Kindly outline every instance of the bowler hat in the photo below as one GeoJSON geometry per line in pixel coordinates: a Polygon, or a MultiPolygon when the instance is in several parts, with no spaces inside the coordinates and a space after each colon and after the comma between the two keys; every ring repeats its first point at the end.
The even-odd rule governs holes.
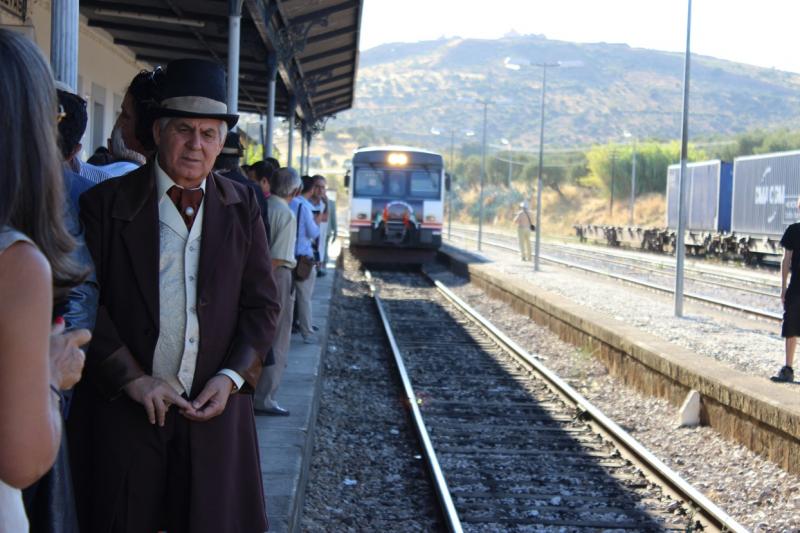
{"type": "Polygon", "coordinates": [[[153,112],[154,118],[169,117],[182,117],[211,118],[225,121],[231,129],[238,121],[238,114],[228,114],[226,78],[224,70],[217,64],[207,60],[188,58],[174,60],[167,64],[161,103],[153,112]]]}
{"type": "Polygon", "coordinates": [[[229,131],[226,137],[224,145],[220,155],[231,157],[241,157],[244,151],[240,141],[240,136],[238,132],[234,131],[229,131]]]}

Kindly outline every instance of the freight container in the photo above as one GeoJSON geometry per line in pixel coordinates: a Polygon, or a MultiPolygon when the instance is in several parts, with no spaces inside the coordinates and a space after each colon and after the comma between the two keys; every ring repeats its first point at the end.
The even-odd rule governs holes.
{"type": "MultiPolygon", "coordinates": [[[[731,228],[731,194],[733,165],[719,160],[713,160],[687,164],[686,205],[686,230],[690,232],[706,231],[717,232],[729,232],[731,228]]],[[[680,171],[680,164],[668,166],[667,185],[667,227],[674,230],[678,225],[678,182],[680,171]]]]}
{"type": "Polygon", "coordinates": [[[779,239],[788,225],[800,221],[800,215],[797,208],[797,201],[800,194],[800,151],[793,151],[735,158],[734,163],[732,230],[738,235],[746,235],[752,237],[769,237],[779,239]]]}

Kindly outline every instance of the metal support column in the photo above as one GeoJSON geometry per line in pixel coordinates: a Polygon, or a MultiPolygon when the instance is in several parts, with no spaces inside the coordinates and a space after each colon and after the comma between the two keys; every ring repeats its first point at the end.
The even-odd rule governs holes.
{"type": "Polygon", "coordinates": [[[688,148],[688,126],[690,71],[690,46],[691,24],[692,1],[688,0],[688,7],[685,56],[683,90],[683,99],[680,172],[678,190],[678,219],[676,241],[676,272],[674,302],[674,313],[676,317],[683,317],[684,268],[685,255],[684,240],[686,209],[686,175],[688,148]]]}
{"type": "Polygon", "coordinates": [[[299,166],[301,175],[305,175],[305,162],[306,134],[305,136],[307,126],[305,122],[301,122],[300,135],[301,146],[299,166]]]}
{"type": "Polygon", "coordinates": [[[239,73],[240,45],[241,23],[242,0],[229,0],[229,24],[228,47],[228,60],[227,95],[228,113],[235,115],[238,111],[239,73]]]}
{"type": "Polygon", "coordinates": [[[264,159],[268,157],[274,157],[274,148],[275,110],[276,86],[276,81],[278,66],[278,58],[276,52],[271,52],[268,57],[267,63],[268,75],[268,93],[267,106],[266,129],[266,145],[264,159]]]}
{"type": "Polygon", "coordinates": [[[307,141],[306,156],[306,174],[310,176],[310,161],[311,147],[313,136],[311,129],[312,128],[308,128],[308,130],[306,134],[307,138],[306,143],[307,141]]]}
{"type": "Polygon", "coordinates": [[[297,106],[296,96],[292,95],[289,100],[288,123],[289,121],[288,136],[287,159],[287,167],[293,167],[292,163],[293,159],[293,142],[294,132],[295,112],[296,104],[297,106]]]}
{"type": "Polygon", "coordinates": [[[264,115],[260,113],[259,118],[259,141],[262,148],[261,160],[265,159],[265,134],[264,115]]]}
{"type": "Polygon", "coordinates": [[[55,79],[68,85],[74,92],[78,93],[78,51],[79,29],[79,0],[53,0],[51,6],[51,42],[50,61],[55,79]]]}

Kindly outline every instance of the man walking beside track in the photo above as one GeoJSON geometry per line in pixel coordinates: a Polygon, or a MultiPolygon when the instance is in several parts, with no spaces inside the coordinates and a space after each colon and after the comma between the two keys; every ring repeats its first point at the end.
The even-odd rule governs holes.
{"type": "MultiPolygon", "coordinates": [[[[781,336],[785,338],[785,364],[776,375],[771,378],[775,382],[791,382],[795,379],[792,366],[797,343],[797,338],[800,334],[800,223],[794,223],[787,227],[780,243],[784,250],[781,266],[781,297],[784,313],[781,336]],[[791,272],[791,277],[787,286],[787,280],[791,272]]],[[[797,204],[800,209],[800,199],[797,204]]]]}
{"type": "Polygon", "coordinates": [[[520,205],[520,211],[515,215],[514,222],[517,224],[517,228],[521,257],[523,261],[531,261],[531,246],[530,242],[531,236],[531,232],[535,231],[535,227],[531,220],[526,203],[522,202],[520,205]]]}
{"type": "Polygon", "coordinates": [[[153,130],[158,154],[140,169],[96,186],[81,197],[81,213],[101,288],[96,329],[87,354],[86,379],[76,393],[75,416],[89,417],[89,436],[84,435],[87,481],[78,490],[83,532],[251,533],[267,530],[262,481],[251,393],[258,381],[273,340],[279,308],[266,235],[253,190],[211,172],[214,161],[222,149],[228,127],[234,126],[239,116],[227,112],[225,72],[213,62],[185,58],[168,64],[162,102],[155,112],[153,130]]]}

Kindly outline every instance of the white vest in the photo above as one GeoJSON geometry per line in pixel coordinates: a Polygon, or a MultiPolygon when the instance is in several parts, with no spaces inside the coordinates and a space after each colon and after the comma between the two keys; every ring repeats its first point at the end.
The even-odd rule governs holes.
{"type": "Polygon", "coordinates": [[[195,371],[200,341],[200,329],[196,311],[197,293],[197,279],[199,264],[203,214],[205,201],[201,203],[190,233],[172,200],[167,196],[159,200],[160,251],[159,268],[159,334],[153,360],[153,376],[165,380],[180,394],[190,394],[195,371]]]}

